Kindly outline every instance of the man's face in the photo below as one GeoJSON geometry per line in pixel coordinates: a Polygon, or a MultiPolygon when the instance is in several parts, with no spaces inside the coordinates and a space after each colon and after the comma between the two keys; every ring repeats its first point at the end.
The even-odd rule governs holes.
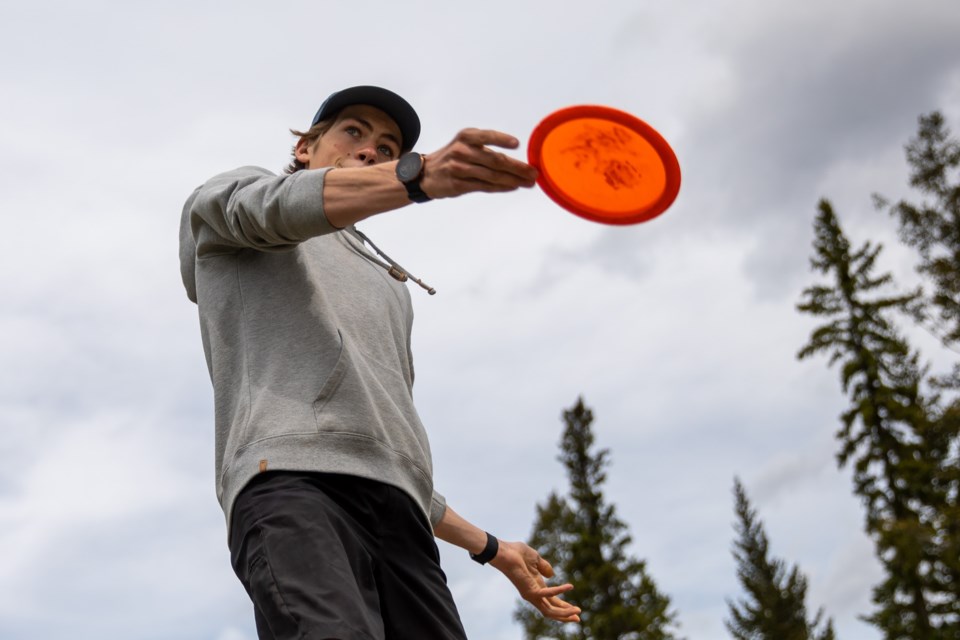
{"type": "Polygon", "coordinates": [[[296,156],[309,170],[325,167],[358,167],[386,162],[397,159],[401,148],[401,135],[399,127],[384,111],[368,105],[354,105],[343,108],[337,116],[332,127],[310,146],[302,142],[296,147],[296,156]]]}

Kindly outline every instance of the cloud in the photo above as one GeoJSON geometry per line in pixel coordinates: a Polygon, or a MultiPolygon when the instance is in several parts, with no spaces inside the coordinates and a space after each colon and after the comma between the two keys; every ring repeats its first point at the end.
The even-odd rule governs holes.
{"type": "Polygon", "coordinates": [[[236,598],[238,586],[227,574],[222,517],[216,517],[210,479],[193,471],[188,453],[186,465],[179,451],[190,445],[141,415],[103,412],[85,419],[61,422],[56,428],[18,447],[20,464],[17,475],[5,478],[0,510],[3,544],[14,550],[0,571],[0,618],[3,637],[74,637],[78,627],[86,629],[87,637],[170,637],[163,627],[175,623],[176,616],[189,615],[193,625],[204,608],[221,606],[236,598]],[[157,603],[180,601],[179,612],[164,611],[157,603]],[[90,611],[102,610],[103,602],[111,602],[111,613],[90,618],[90,611]]]}
{"type": "MultiPolygon", "coordinates": [[[[582,394],[596,412],[598,443],[613,450],[608,494],[635,535],[634,550],[674,600],[689,638],[721,636],[724,598],[737,591],[730,552],[731,478],[739,473],[754,493],[776,549],[811,574],[811,600],[826,605],[844,639],[878,637],[857,620],[876,574],[848,478],[832,470],[832,434],[841,402],[834,371],[793,358],[813,324],[792,309],[807,274],[810,226],[818,197],[832,198],[852,236],[887,238],[886,265],[909,272],[909,256],[896,250],[887,217],[869,208],[874,190],[896,198],[905,182],[902,148],[921,113],[938,107],[960,118],[960,62],[954,42],[960,19],[950,0],[908,6],[891,1],[775,6],[752,0],[713,5],[692,0],[659,5],[616,2],[489,3],[466,8],[437,2],[325,4],[294,2],[267,10],[255,2],[146,5],[96,0],[91,4],[9,4],[0,20],[0,66],[10,90],[0,106],[0,202],[7,229],[0,241],[0,423],[5,430],[0,478],[0,537],[13,552],[0,571],[0,635],[6,638],[68,638],[85,628],[96,638],[254,638],[250,604],[230,569],[213,488],[212,399],[195,314],[179,283],[176,242],[180,206],[192,188],[214,173],[248,163],[279,169],[290,151],[286,127],[301,125],[330,91],[349,84],[381,83],[410,96],[424,119],[423,151],[439,148],[464,126],[498,127],[524,138],[553,109],[577,103],[611,104],[635,113],[664,133],[679,155],[685,180],[675,207],[655,221],[623,230],[588,223],[559,209],[537,189],[411,207],[363,224],[375,242],[440,291],[432,298],[414,290],[418,406],[433,438],[438,485],[460,512],[509,539],[527,536],[535,503],[566,483],[556,457],[561,411],[582,394]]],[[[440,545],[469,632],[485,638],[517,638],[510,616],[515,596],[503,577],[475,566],[461,551],[440,545]]]]}
{"type": "MultiPolygon", "coordinates": [[[[913,132],[918,114],[950,106],[942,102],[960,65],[954,42],[960,18],[943,3],[929,3],[905,13],[894,3],[850,3],[827,9],[816,2],[786,9],[750,2],[723,8],[723,16],[707,11],[693,21],[701,41],[690,44],[697,53],[695,70],[716,80],[696,77],[687,85],[701,91],[677,103],[685,123],[676,140],[684,176],[681,198],[664,217],[684,217],[688,231],[714,235],[731,232],[736,224],[756,240],[745,265],[761,299],[783,297],[786,284],[795,285],[804,268],[814,208],[819,197],[858,197],[867,210],[871,192],[890,189],[889,170],[875,161],[879,156],[890,160],[890,150],[899,150],[913,132]],[[829,181],[830,193],[818,188],[829,181]]],[[[605,232],[592,250],[618,265],[633,263],[616,230],[605,232]]],[[[906,184],[906,173],[895,177],[895,184],[906,184]]]]}

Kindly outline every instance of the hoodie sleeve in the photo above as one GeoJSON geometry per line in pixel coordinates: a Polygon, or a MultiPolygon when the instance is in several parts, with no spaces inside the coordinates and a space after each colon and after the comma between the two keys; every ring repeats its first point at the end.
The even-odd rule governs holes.
{"type": "Polygon", "coordinates": [[[243,167],[214,177],[195,190],[184,204],[180,228],[180,250],[181,274],[189,298],[196,302],[195,279],[195,260],[211,256],[230,254],[246,248],[264,251],[285,251],[310,238],[339,230],[326,219],[323,208],[323,186],[327,169],[305,170],[279,176],[259,167],[243,167]]]}
{"type": "Polygon", "coordinates": [[[244,167],[212,178],[198,189],[185,208],[197,245],[197,256],[201,258],[210,253],[231,252],[241,248],[250,248],[262,250],[287,249],[309,238],[339,230],[328,223],[323,210],[323,185],[327,169],[299,171],[293,174],[277,176],[264,169],[253,167],[244,167]]]}
{"type": "Polygon", "coordinates": [[[431,502],[430,518],[431,526],[435,527],[442,518],[446,510],[446,501],[444,496],[434,491],[431,502]]]}

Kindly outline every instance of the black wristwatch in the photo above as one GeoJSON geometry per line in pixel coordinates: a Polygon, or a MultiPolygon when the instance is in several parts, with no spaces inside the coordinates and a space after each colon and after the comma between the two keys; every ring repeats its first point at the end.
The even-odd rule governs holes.
{"type": "Polygon", "coordinates": [[[424,162],[424,156],[416,152],[408,152],[400,157],[396,167],[396,172],[397,178],[405,185],[409,198],[414,202],[419,203],[428,202],[431,198],[422,191],[420,183],[423,176],[424,162]]]}

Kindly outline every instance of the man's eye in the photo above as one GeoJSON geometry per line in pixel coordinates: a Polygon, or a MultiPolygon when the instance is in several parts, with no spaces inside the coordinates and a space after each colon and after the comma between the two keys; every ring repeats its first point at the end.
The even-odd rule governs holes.
{"type": "Polygon", "coordinates": [[[389,146],[383,145],[379,148],[380,153],[388,157],[393,157],[394,153],[392,149],[389,146]]]}
{"type": "Polygon", "coordinates": [[[357,127],[353,126],[348,126],[345,130],[348,134],[355,137],[359,135],[360,131],[357,127]]]}

